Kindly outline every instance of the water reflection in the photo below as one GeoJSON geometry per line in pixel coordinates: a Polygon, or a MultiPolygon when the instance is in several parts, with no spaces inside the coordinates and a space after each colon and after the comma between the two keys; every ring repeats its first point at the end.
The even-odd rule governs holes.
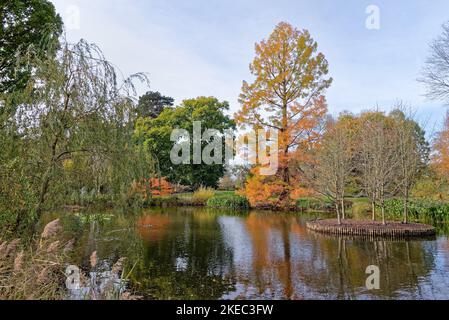
{"type": "Polygon", "coordinates": [[[138,231],[144,241],[144,266],[137,271],[138,289],[155,298],[162,299],[219,299],[223,293],[233,289],[233,281],[228,275],[233,272],[232,255],[232,249],[226,247],[223,241],[222,233],[217,223],[216,216],[190,210],[157,209],[139,219],[138,231]]]}
{"type": "Polygon", "coordinates": [[[87,229],[84,243],[85,257],[94,247],[105,257],[127,255],[134,261],[132,279],[135,288],[149,298],[166,299],[392,299],[449,299],[449,241],[444,235],[433,241],[374,241],[350,240],[323,236],[309,232],[305,227],[306,217],[268,212],[254,212],[244,215],[229,215],[200,208],[165,208],[144,212],[130,229],[113,221],[106,225],[94,225],[94,229],[87,229]],[[380,269],[380,290],[368,291],[365,286],[367,275],[365,271],[368,265],[377,265],[380,269]],[[117,239],[108,242],[102,241],[114,228],[122,231],[117,239]]]}

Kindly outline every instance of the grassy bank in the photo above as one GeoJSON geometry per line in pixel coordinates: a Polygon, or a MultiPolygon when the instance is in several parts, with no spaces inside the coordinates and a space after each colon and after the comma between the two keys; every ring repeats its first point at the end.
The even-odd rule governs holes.
{"type": "MultiPolygon", "coordinates": [[[[153,197],[147,205],[152,206],[160,206],[164,207],[173,206],[205,206],[218,209],[241,210],[246,210],[251,208],[249,201],[244,196],[236,195],[234,191],[215,191],[211,189],[199,189],[197,192],[176,194],[167,196],[153,197]]],[[[414,221],[432,220],[439,221],[445,221],[449,219],[449,202],[429,200],[414,199],[408,205],[410,218],[414,221]]],[[[335,212],[335,204],[327,198],[319,198],[309,197],[299,199],[286,211],[307,212],[335,212]]],[[[362,219],[371,218],[372,207],[368,198],[346,198],[345,205],[347,215],[353,218],[362,219]]],[[[402,219],[404,207],[402,199],[390,199],[386,201],[386,214],[389,219],[402,219]]],[[[380,208],[376,207],[379,213],[380,208]]],[[[253,208],[256,209],[263,209],[265,208],[253,208]]],[[[266,209],[272,209],[268,207],[266,209]]]]}
{"type": "MultiPolygon", "coordinates": [[[[411,199],[408,206],[409,217],[414,221],[432,220],[435,221],[447,221],[449,218],[449,203],[444,201],[440,201],[420,199],[411,199]]],[[[372,210],[372,206],[368,198],[348,198],[345,202],[347,213],[352,217],[362,219],[371,217],[372,210]]],[[[299,199],[296,204],[298,211],[309,212],[331,212],[335,211],[334,203],[326,199],[314,198],[306,198],[304,199],[299,199]]],[[[402,199],[388,199],[385,204],[385,209],[387,218],[392,219],[403,219],[404,204],[402,199]]],[[[380,208],[376,205],[376,209],[379,214],[380,208]]]]}
{"type": "MultiPolygon", "coordinates": [[[[230,199],[231,202],[236,196],[234,191],[217,191],[210,189],[202,188],[197,191],[193,193],[182,193],[164,196],[155,196],[145,204],[151,206],[208,206],[209,200],[214,199],[220,199],[220,201],[224,201],[226,199],[230,199]]],[[[217,203],[215,200],[210,203],[211,207],[216,205],[217,203]]]]}

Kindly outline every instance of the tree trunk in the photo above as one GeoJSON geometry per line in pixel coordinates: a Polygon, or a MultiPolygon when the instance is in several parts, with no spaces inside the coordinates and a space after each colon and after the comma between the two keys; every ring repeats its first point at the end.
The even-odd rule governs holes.
{"type": "Polygon", "coordinates": [[[335,207],[336,205],[337,219],[339,225],[341,224],[341,220],[339,207],[338,200],[336,200],[335,207]]]}
{"type": "Polygon", "coordinates": [[[341,205],[342,215],[342,219],[345,220],[346,218],[345,214],[345,210],[344,197],[341,199],[341,205]]]}
{"type": "Polygon", "coordinates": [[[282,160],[282,178],[284,183],[289,184],[289,178],[288,157],[289,147],[288,142],[289,144],[288,133],[288,114],[287,109],[288,107],[286,102],[284,100],[282,108],[282,118],[281,141],[281,147],[283,159],[282,160]]]}
{"type": "Polygon", "coordinates": [[[382,223],[384,225],[386,225],[385,214],[385,194],[384,185],[382,184],[379,192],[379,196],[381,205],[382,223]]]}
{"type": "Polygon", "coordinates": [[[49,166],[45,172],[42,181],[39,196],[38,202],[35,209],[36,216],[35,219],[37,221],[33,221],[33,231],[35,231],[38,221],[39,223],[41,212],[42,214],[42,209],[48,190],[50,184],[51,176],[53,172],[56,162],[56,150],[59,140],[59,135],[56,136],[51,146],[51,158],[49,166]]]}
{"type": "Polygon", "coordinates": [[[281,206],[285,208],[289,205],[290,201],[290,189],[289,191],[290,182],[289,175],[290,175],[287,158],[288,156],[288,148],[283,151],[283,159],[280,170],[281,170],[281,175],[282,180],[285,185],[282,192],[279,197],[279,202],[281,206]]]}
{"type": "Polygon", "coordinates": [[[408,197],[409,199],[408,193],[408,189],[405,193],[404,200],[404,223],[407,224],[408,224],[408,197]]]}
{"type": "Polygon", "coordinates": [[[36,218],[39,220],[41,212],[42,212],[42,207],[45,201],[45,197],[48,191],[49,186],[50,182],[50,176],[52,171],[53,165],[53,163],[47,170],[44,175],[40,190],[38,202],[35,209],[36,213],[36,218]]]}
{"type": "Polygon", "coordinates": [[[373,201],[371,202],[372,208],[372,221],[375,221],[376,216],[376,212],[375,201],[373,201]]]}

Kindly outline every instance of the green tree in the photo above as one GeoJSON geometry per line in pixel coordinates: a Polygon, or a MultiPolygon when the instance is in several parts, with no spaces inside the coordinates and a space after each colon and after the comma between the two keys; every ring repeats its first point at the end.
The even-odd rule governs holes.
{"type": "Polygon", "coordinates": [[[40,59],[46,56],[50,53],[50,57],[54,56],[58,48],[59,43],[58,39],[62,31],[63,24],[60,16],[56,14],[54,6],[51,2],[44,0],[3,0],[0,5],[0,18],[1,22],[0,31],[0,92],[10,92],[19,89],[23,89],[31,75],[32,71],[36,64],[33,60],[28,59],[20,61],[16,58],[24,55],[35,56],[40,59]]]}
{"type": "MultiPolygon", "coordinates": [[[[120,85],[115,69],[105,58],[97,46],[81,41],[75,44],[62,43],[62,48],[54,60],[43,57],[23,92],[10,94],[19,104],[13,121],[9,121],[1,132],[5,139],[0,139],[0,145],[5,147],[0,164],[0,194],[7,194],[4,199],[0,198],[0,212],[8,214],[7,227],[15,231],[22,226],[35,226],[42,212],[59,204],[67,204],[70,192],[81,189],[94,195],[106,190],[115,197],[129,190],[133,181],[146,176],[142,172],[152,170],[147,156],[143,156],[131,143],[134,125],[135,104],[132,99],[136,96],[133,84],[134,80],[147,80],[144,74],[138,74],[122,80],[124,84],[120,85]],[[72,169],[77,170],[76,174],[70,175],[72,169]],[[70,180],[75,175],[76,181],[70,180]]],[[[9,98],[4,101],[9,104],[9,98]]]]}
{"type": "MultiPolygon", "coordinates": [[[[143,144],[147,151],[155,157],[158,161],[161,174],[166,177],[171,182],[190,186],[195,189],[201,186],[217,188],[219,180],[224,174],[225,168],[224,160],[219,164],[193,164],[193,160],[188,164],[180,164],[176,165],[171,162],[170,153],[174,144],[170,139],[173,129],[183,129],[188,131],[192,137],[193,121],[201,121],[202,133],[207,129],[215,129],[222,133],[227,129],[235,128],[234,121],[224,113],[230,108],[228,102],[221,102],[217,99],[213,97],[199,97],[199,98],[184,100],[180,106],[173,108],[166,108],[156,119],[144,118],[139,118],[136,124],[135,137],[137,142],[143,144]]],[[[193,148],[190,147],[191,161],[193,158],[193,148]]],[[[206,146],[208,141],[202,141],[202,147],[206,146]]],[[[222,140],[223,149],[224,151],[224,140],[222,140]]]]}
{"type": "Polygon", "coordinates": [[[150,91],[142,95],[139,99],[138,106],[137,110],[138,116],[143,117],[156,118],[163,112],[164,108],[173,106],[174,102],[174,99],[170,97],[161,95],[161,93],[157,92],[150,91]]]}

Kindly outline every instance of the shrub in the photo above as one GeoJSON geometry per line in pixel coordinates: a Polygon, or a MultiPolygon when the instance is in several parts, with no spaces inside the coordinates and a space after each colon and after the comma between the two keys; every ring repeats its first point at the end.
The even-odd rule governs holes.
{"type": "MultiPolygon", "coordinates": [[[[417,219],[421,219],[428,218],[435,220],[445,220],[449,218],[449,203],[444,201],[424,200],[411,200],[408,205],[410,217],[417,219]]],[[[404,204],[402,199],[390,199],[385,202],[385,206],[386,212],[391,216],[401,218],[403,214],[404,204]]]]}
{"type": "Polygon", "coordinates": [[[221,196],[215,196],[211,198],[207,201],[207,206],[213,208],[221,208],[233,210],[245,210],[250,208],[249,200],[245,197],[237,195],[223,195],[221,196]]]}
{"type": "Polygon", "coordinates": [[[192,197],[192,205],[206,205],[207,201],[215,195],[215,193],[214,189],[201,187],[196,191],[194,193],[192,197]]]}

